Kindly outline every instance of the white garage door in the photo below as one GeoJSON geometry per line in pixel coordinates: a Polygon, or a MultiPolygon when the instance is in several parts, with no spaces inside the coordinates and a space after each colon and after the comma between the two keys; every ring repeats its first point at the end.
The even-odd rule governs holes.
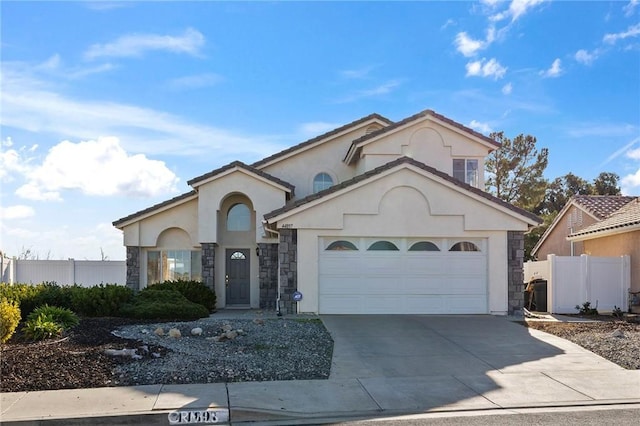
{"type": "Polygon", "coordinates": [[[487,314],[487,262],[486,240],[435,239],[344,238],[321,238],[319,242],[319,312],[325,314],[487,314]]]}

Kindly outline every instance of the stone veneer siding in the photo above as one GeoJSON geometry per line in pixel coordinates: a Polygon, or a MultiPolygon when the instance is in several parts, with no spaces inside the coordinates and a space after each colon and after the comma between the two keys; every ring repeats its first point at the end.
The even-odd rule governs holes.
{"type": "Polygon", "coordinates": [[[523,269],[524,257],[524,232],[514,231],[508,231],[507,239],[508,249],[508,315],[521,314],[524,303],[524,273],[523,269]]]}
{"type": "Polygon", "coordinates": [[[259,258],[259,273],[260,303],[260,309],[276,310],[278,275],[278,248],[279,244],[275,243],[259,243],[258,246],[260,251],[259,258]]]}
{"type": "Polygon", "coordinates": [[[126,246],[126,286],[137,292],[140,288],[140,254],[141,250],[140,247],[134,246],[126,246]]]}
{"type": "Polygon", "coordinates": [[[297,310],[296,308],[297,302],[293,301],[293,294],[297,289],[297,230],[293,229],[280,229],[280,241],[278,249],[278,257],[280,268],[280,309],[283,314],[294,314],[297,310]]]}
{"type": "Polygon", "coordinates": [[[201,270],[202,282],[210,289],[215,291],[215,253],[216,243],[201,243],[201,270]]]}

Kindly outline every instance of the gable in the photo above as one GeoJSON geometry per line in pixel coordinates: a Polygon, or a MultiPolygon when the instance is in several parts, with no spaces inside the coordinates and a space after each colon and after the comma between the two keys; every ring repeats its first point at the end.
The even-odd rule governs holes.
{"type": "Polygon", "coordinates": [[[364,233],[375,229],[379,233],[383,228],[387,232],[413,232],[437,235],[451,233],[453,228],[468,231],[511,230],[526,231],[528,227],[539,223],[539,219],[529,213],[496,199],[490,195],[455,180],[436,170],[405,157],[345,183],[339,187],[327,190],[264,216],[268,222],[280,228],[296,228],[343,229],[347,226],[364,233]]]}

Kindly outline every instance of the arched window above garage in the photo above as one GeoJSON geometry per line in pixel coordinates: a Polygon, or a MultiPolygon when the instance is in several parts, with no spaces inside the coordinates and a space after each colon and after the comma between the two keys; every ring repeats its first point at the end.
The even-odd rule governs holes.
{"type": "Polygon", "coordinates": [[[397,246],[393,243],[389,241],[387,241],[382,240],[374,243],[370,246],[369,245],[368,251],[397,251],[399,250],[397,246]]]}
{"type": "Polygon", "coordinates": [[[409,249],[409,251],[440,251],[440,250],[437,245],[432,242],[428,241],[421,241],[413,244],[409,249]]]}
{"type": "Polygon", "coordinates": [[[313,186],[313,193],[319,192],[333,186],[333,180],[331,176],[327,173],[322,172],[318,174],[314,177],[313,186]]]}
{"type": "Polygon", "coordinates": [[[480,250],[477,245],[471,242],[467,241],[462,241],[457,243],[456,243],[451,247],[449,251],[474,252],[479,252],[480,250]]]}
{"type": "Polygon", "coordinates": [[[343,240],[339,240],[331,243],[326,249],[331,251],[358,250],[358,248],[352,243],[348,241],[343,240]]]}

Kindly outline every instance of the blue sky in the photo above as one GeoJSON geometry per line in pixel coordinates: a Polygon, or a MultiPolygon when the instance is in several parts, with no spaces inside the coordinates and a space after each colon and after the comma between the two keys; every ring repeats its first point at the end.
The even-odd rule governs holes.
{"type": "Polygon", "coordinates": [[[249,163],[375,111],[395,121],[429,108],[485,134],[502,130],[511,138],[521,133],[537,136],[539,147],[549,147],[550,159],[546,174],[549,180],[571,172],[590,181],[603,171],[619,174],[626,194],[640,195],[640,5],[638,1],[571,2],[528,0],[506,2],[486,1],[470,2],[0,2],[2,73],[0,176],[1,251],[14,256],[28,249],[43,259],[97,259],[103,253],[113,260],[124,259],[121,234],[110,222],[190,189],[185,181],[237,159],[249,163]]]}

